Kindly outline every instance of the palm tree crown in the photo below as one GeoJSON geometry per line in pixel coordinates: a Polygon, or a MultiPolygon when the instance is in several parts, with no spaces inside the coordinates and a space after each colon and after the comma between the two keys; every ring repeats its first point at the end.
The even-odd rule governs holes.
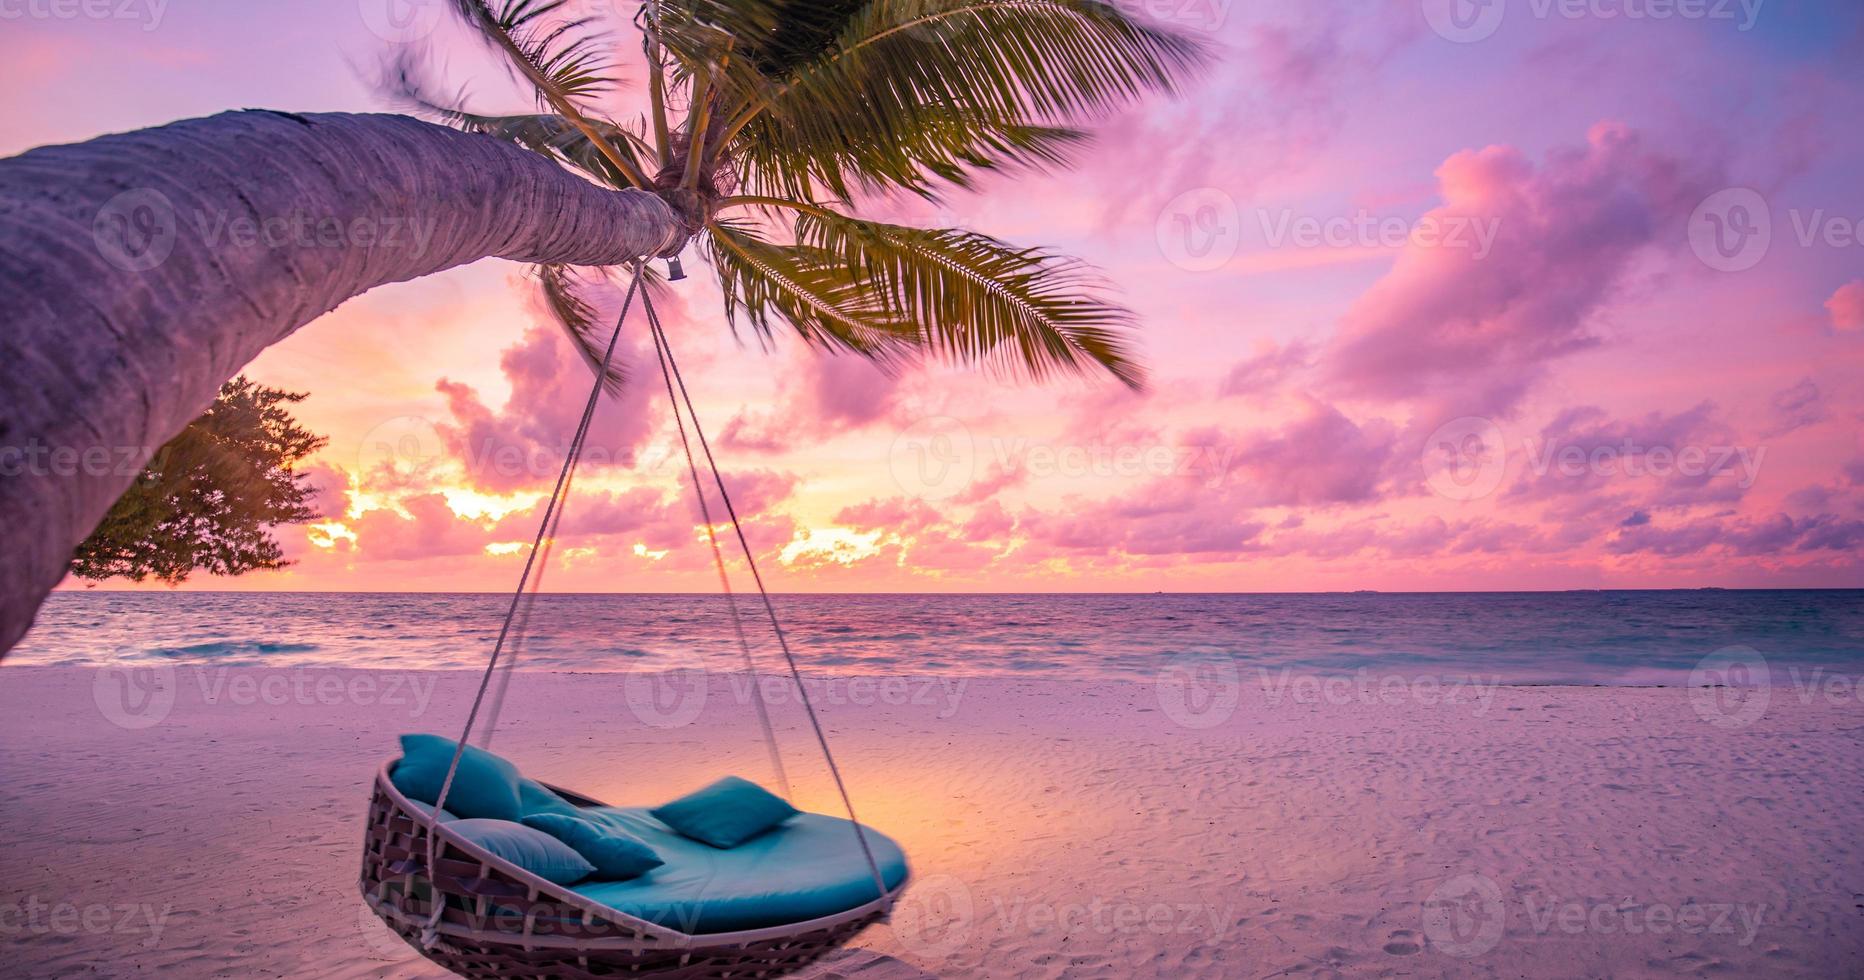
{"type": "MultiPolygon", "coordinates": [[[[414,60],[402,58],[390,77],[397,97],[441,121],[523,145],[609,186],[655,191],[678,213],[685,231],[667,257],[694,241],[719,275],[728,320],[767,336],[780,321],[813,345],[890,362],[926,355],[1036,378],[1103,369],[1132,387],[1143,381],[1127,342],[1133,314],[1108,298],[1100,278],[1071,258],[962,230],[917,228],[862,219],[849,213],[856,194],[901,191],[934,200],[946,189],[969,187],[977,172],[1059,166],[1086,135],[1072,125],[1110,111],[1151,90],[1171,90],[1204,62],[1205,47],[1187,36],[1139,22],[1100,0],[646,0],[637,16],[649,105],[641,117],[623,122],[601,117],[590,99],[617,83],[598,24],[565,15],[566,0],[454,0],[458,12],[538,99],[540,113],[484,116],[432,93],[414,60]]],[[[564,266],[537,268],[547,302],[591,364],[599,363],[601,341],[591,305],[576,294],[580,279],[564,266]]]]}

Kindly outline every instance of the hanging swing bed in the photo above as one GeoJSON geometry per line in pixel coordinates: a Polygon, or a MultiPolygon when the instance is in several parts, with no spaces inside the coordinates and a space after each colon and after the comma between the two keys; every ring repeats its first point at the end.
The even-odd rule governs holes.
{"type": "MultiPolygon", "coordinates": [[[[433,963],[466,977],[580,980],[599,977],[762,978],[787,975],[841,946],[870,924],[885,920],[910,877],[903,852],[892,840],[859,822],[691,403],[637,263],[623,307],[459,739],[406,735],[403,755],[380,766],[366,823],[360,885],[370,910],[433,963]],[[627,311],[639,293],[729,609],[755,692],[760,690],[685,426],[692,427],[848,817],[795,812],[782,799],[733,777],[660,809],[613,807],[573,791],[520,777],[513,765],[468,742],[525,599],[535,565],[561,519],[562,501],[583,447],[627,311]],[[652,869],[621,880],[580,880],[533,866],[499,842],[552,818],[567,819],[583,833],[614,833],[651,851],[652,869]],[[702,798],[729,823],[743,816],[731,806],[777,807],[775,827],[716,840],[679,823],[672,810],[702,798]],[[484,802],[488,784],[507,801],[497,806],[484,802]]],[[[783,796],[789,787],[761,693],[753,699],[783,796]]],[[[486,725],[488,739],[497,715],[496,703],[486,725]]]]}

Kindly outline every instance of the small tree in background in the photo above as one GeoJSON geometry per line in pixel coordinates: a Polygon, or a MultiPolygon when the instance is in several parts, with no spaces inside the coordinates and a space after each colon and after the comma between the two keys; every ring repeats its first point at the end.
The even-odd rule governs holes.
{"type": "Polygon", "coordinates": [[[308,396],[253,383],[242,374],[224,384],[210,409],[154,454],[148,466],[73,555],[71,570],[77,577],[97,580],[119,576],[141,581],[150,576],[174,585],[198,569],[225,576],[289,565],[268,529],[275,525],[308,521],[321,516],[307,503],[315,491],[293,467],[329,441],[301,427],[286,408],[308,396]]]}

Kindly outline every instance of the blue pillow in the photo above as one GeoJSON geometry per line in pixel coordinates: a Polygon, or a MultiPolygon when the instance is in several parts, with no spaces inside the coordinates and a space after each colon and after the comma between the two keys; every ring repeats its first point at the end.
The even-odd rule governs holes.
{"type": "Polygon", "coordinates": [[[568,845],[594,866],[597,875],[604,880],[624,880],[637,877],[665,863],[650,847],[631,836],[576,817],[553,814],[526,815],[522,821],[525,826],[541,830],[568,845]]]}
{"type": "Polygon", "coordinates": [[[594,873],[595,867],[568,845],[539,830],[509,821],[492,819],[468,819],[444,825],[459,836],[549,882],[569,885],[594,873]]]}
{"type": "MultiPolygon", "coordinates": [[[[493,754],[467,745],[446,800],[444,809],[465,818],[486,818],[515,821],[522,815],[519,786],[519,771],[513,764],[493,754]]],[[[452,740],[429,734],[408,734],[400,737],[403,756],[391,774],[391,781],[402,793],[415,800],[432,805],[438,796],[457,744],[452,740]]]]}
{"type": "Polygon", "coordinates": [[[540,814],[556,814],[571,817],[578,817],[581,811],[542,784],[527,778],[520,778],[519,785],[521,816],[528,816],[540,814]]]}
{"type": "Polygon", "coordinates": [[[736,776],[727,776],[698,791],[650,811],[652,815],[681,835],[723,849],[732,848],[775,827],[799,812],[789,804],[754,783],[736,776]]]}

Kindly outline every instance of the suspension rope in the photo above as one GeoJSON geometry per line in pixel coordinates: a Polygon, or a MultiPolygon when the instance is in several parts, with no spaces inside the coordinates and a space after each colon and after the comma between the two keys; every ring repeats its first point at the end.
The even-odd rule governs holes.
{"type": "MultiPolygon", "coordinates": [[[[742,652],[757,715],[764,735],[772,767],[785,799],[792,798],[792,793],[768,711],[761,684],[718,541],[710,508],[696,465],[668,367],[660,336],[654,327],[657,317],[652,311],[651,300],[644,299],[657,356],[682,447],[721,585],[726,598],[731,621],[742,652]]],[[[694,427],[699,427],[695,416],[694,427]]]]}
{"type": "MultiPolygon", "coordinates": [[[[770,596],[755,562],[754,556],[695,411],[688,391],[650,297],[643,294],[643,306],[670,394],[676,384],[726,510],[793,680],[852,826],[857,840],[877,886],[877,899],[887,899],[888,891],[829,744],[776,613],[770,596]]],[[[723,565],[720,557],[720,570],[723,575],[723,565]]]]}
{"type": "MultiPolygon", "coordinates": [[[[490,750],[513,673],[520,662],[530,640],[529,626],[559,532],[566,506],[560,506],[551,520],[539,559],[537,572],[524,599],[512,631],[514,641],[500,671],[497,684],[486,712],[486,721],[479,745],[481,749],[490,750]]],[[[563,490],[563,500],[567,500],[574,487],[575,472],[573,466],[563,490]]],[[[572,450],[576,451],[579,464],[581,451],[573,445],[572,450]]]]}
{"type": "MultiPolygon", "coordinates": [[[[428,816],[427,853],[427,873],[433,882],[438,878],[436,836],[434,830],[456,774],[471,733],[525,592],[525,588],[558,508],[563,492],[585,442],[628,310],[641,286],[643,263],[636,261],[631,283],[581,417],[521,574],[517,588],[506,614],[438,795],[428,816]]],[[[429,920],[423,928],[422,939],[424,947],[431,949],[438,940],[438,926],[446,903],[436,890],[429,920]]]]}

